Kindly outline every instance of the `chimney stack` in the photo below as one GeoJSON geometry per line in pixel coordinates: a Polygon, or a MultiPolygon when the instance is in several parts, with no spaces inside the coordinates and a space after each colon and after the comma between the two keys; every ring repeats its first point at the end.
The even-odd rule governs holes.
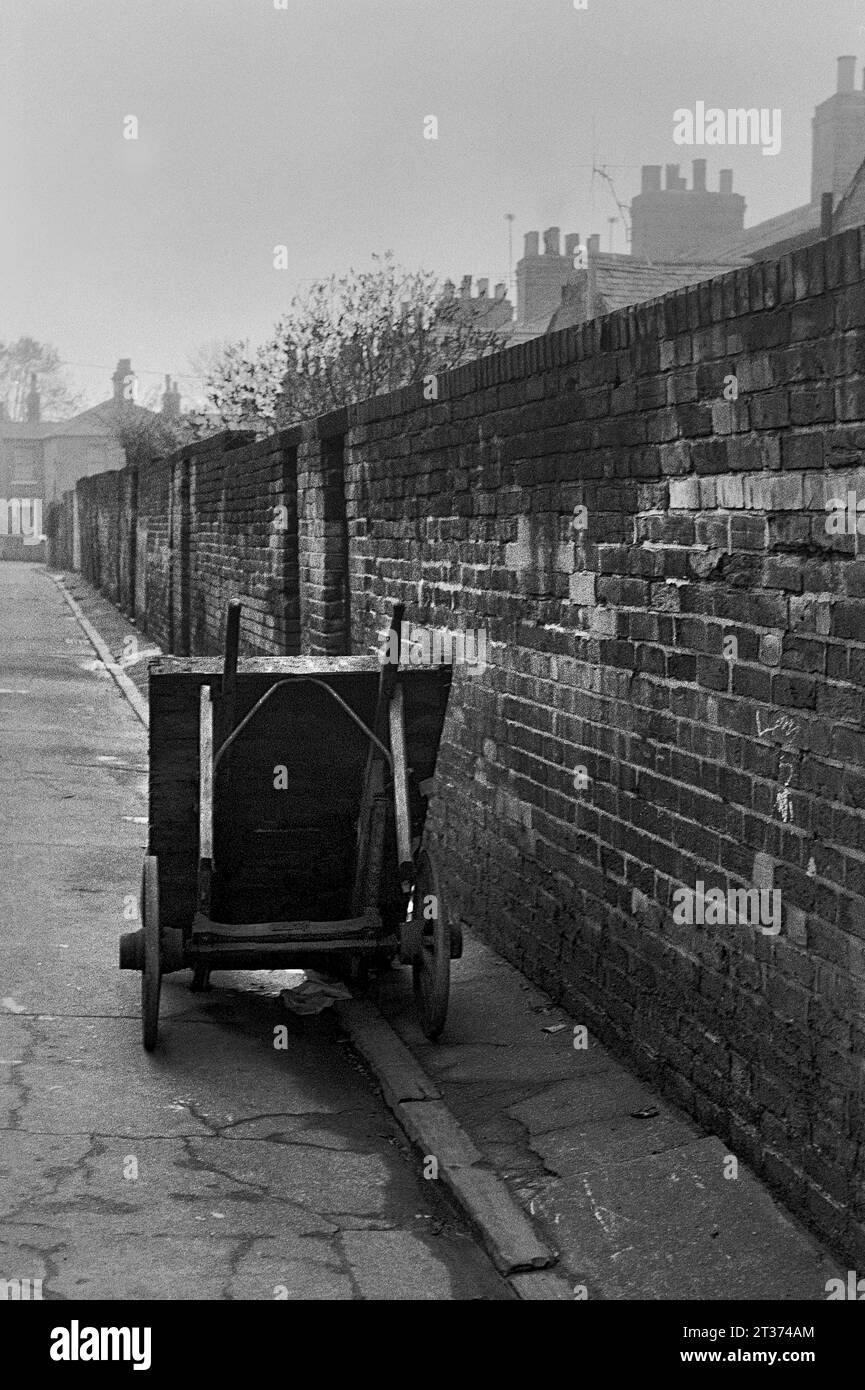
{"type": "Polygon", "coordinates": [[[855,90],[855,58],[851,55],[837,57],[837,90],[814,108],[812,123],[811,202],[818,213],[823,192],[832,191],[836,208],[862,162],[862,154],[865,147],[865,90],[855,90]]]}
{"type": "Polygon", "coordinates": [[[587,250],[590,257],[598,256],[600,249],[600,234],[591,234],[587,240],[587,250]]]}
{"type": "Polygon", "coordinates": [[[705,158],[700,158],[692,160],[692,189],[696,192],[706,192],[706,174],[707,162],[705,158]]]}
{"type": "Polygon", "coordinates": [[[733,190],[733,171],[730,169],[722,169],[720,172],[719,191],[723,194],[732,194],[733,190]]]}
{"type": "Polygon", "coordinates": [[[36,373],[32,373],[30,381],[30,390],[26,399],[26,421],[30,424],[39,424],[41,416],[41,403],[40,394],[37,387],[37,378],[36,373]]]}
{"type": "Polygon", "coordinates": [[[658,165],[642,165],[642,179],[641,190],[643,193],[650,192],[657,192],[661,191],[662,166],[658,165]]]}
{"type": "Polygon", "coordinates": [[[176,380],[172,383],[170,376],[165,374],[165,388],[162,400],[161,410],[164,418],[175,420],[179,417],[181,400],[176,380]]]}
{"type": "Polygon", "coordinates": [[[496,284],[494,290],[494,295],[496,300],[501,300],[505,298],[506,294],[506,284],[502,282],[496,284]]]}
{"type": "Polygon", "coordinates": [[[484,299],[488,297],[489,282],[488,278],[479,278],[477,282],[477,298],[484,299]]]}
{"type": "Polygon", "coordinates": [[[539,233],[536,231],[525,233],[524,242],[524,255],[526,258],[539,256],[539,233]]]}
{"type": "Polygon", "coordinates": [[[461,282],[460,295],[462,299],[469,299],[471,296],[472,275],[467,275],[462,278],[461,282]]]}
{"type": "Polygon", "coordinates": [[[837,63],[837,92],[852,92],[855,88],[855,72],[856,56],[846,55],[838,58],[837,63]]]}
{"type": "Polygon", "coordinates": [[[571,233],[565,235],[564,246],[564,255],[572,260],[580,246],[580,233],[571,233]]]}
{"type": "Polygon", "coordinates": [[[558,256],[560,253],[560,227],[552,227],[545,230],[544,235],[544,254],[558,256]]]}
{"type": "Polygon", "coordinates": [[[126,379],[132,376],[131,359],[119,359],[116,369],[112,376],[113,390],[113,400],[115,405],[121,408],[133,398],[124,394],[126,379]]]}

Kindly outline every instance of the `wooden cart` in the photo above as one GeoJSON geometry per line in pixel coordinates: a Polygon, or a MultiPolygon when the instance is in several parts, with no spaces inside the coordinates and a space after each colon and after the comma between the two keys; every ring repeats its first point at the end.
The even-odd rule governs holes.
{"type": "MultiPolygon", "coordinates": [[[[433,852],[422,843],[426,810],[449,693],[451,667],[411,669],[372,657],[237,659],[241,604],[233,601],[227,614],[225,660],[161,658],[150,664],[149,837],[142,879],[140,928],[120,938],[120,968],[141,971],[143,1043],[148,1051],[156,1045],[161,977],[191,968],[194,988],[203,987],[214,969],[276,969],[295,966],[335,970],[362,984],[370,968],[399,960],[412,966],[420,1023],[429,1038],[440,1035],[448,1006],[450,960],[461,955],[461,932],[449,919],[433,852]]],[[[398,651],[403,609],[393,613],[390,651],[398,651]]]]}

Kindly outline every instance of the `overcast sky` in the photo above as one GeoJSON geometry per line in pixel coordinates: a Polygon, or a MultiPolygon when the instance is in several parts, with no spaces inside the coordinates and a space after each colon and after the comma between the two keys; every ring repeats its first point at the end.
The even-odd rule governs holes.
{"type": "MultiPolygon", "coordinates": [[[[514,212],[514,260],[521,254],[523,232],[552,225],[609,240],[610,191],[590,175],[593,158],[608,165],[623,203],[639,191],[640,165],[708,157],[709,188],[716,188],[720,167],[734,167],[734,189],[747,198],[746,225],[809,201],[812,108],[835,90],[837,55],[856,54],[859,87],[865,41],[865,0],[590,0],[584,12],[570,0],[289,0],[285,11],[270,0],[0,0],[0,341],[26,333],[56,345],[89,404],[105,397],[117,357],[130,355],[145,394],[167,370],[189,394],[190,355],[215,338],[263,338],[304,281],[368,264],[372,252],[392,249],[403,264],[459,279],[467,273],[505,280],[508,270],[507,212],[514,212]],[[673,110],[706,105],[781,108],[782,148],[774,159],[755,149],[684,149],[673,144],[673,110]],[[273,269],[273,247],[289,246],[289,269],[273,269]],[[438,117],[439,140],[423,139],[424,116],[438,117]],[[127,115],[138,117],[138,141],[122,138],[127,115]]],[[[621,225],[614,229],[614,250],[626,250],[621,225]]]]}

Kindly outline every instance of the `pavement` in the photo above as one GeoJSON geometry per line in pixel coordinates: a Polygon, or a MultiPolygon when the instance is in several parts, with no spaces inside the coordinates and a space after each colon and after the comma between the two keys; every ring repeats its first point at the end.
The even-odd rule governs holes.
{"type": "MultiPolygon", "coordinates": [[[[143,633],[106,598],[78,573],[66,571],[62,576],[62,587],[75,602],[85,620],[92,626],[113,660],[128,677],[146,701],[148,693],[148,664],[151,659],[162,654],[162,649],[143,633]]],[[[47,571],[59,578],[58,571],[47,571]]]]}
{"type": "MultiPolygon", "coordinates": [[[[521,1254],[511,1261],[511,1287],[521,1298],[595,1300],[825,1300],[827,1279],[844,1276],[844,1264],[814,1238],[722,1143],[633,1076],[593,1038],[575,1035],[576,1021],[468,931],[464,958],[453,966],[449,1022],[439,1043],[428,1043],[415,1022],[409,972],[399,969],[381,976],[371,1003],[340,1006],[347,1031],[371,1066],[382,1093],[415,1149],[416,1163],[437,1156],[431,1135],[442,1134],[447,1185],[498,1267],[503,1269],[501,1221],[509,1200],[528,1228],[508,1225],[533,1272],[514,1276],[521,1254]],[[531,1258],[531,1237],[547,1257],[531,1258]]],[[[240,994],[212,996],[209,1046],[219,1048],[219,1074],[249,1063],[243,1086],[267,1087],[270,1061],[259,1042],[246,1059],[237,1039],[256,1039],[256,1022],[269,976],[251,975],[236,984],[240,994]]],[[[204,1063],[191,1061],[190,1046],[208,1008],[180,989],[172,997],[167,1067],[190,1093],[204,1063]]],[[[135,629],[77,576],[66,576],[84,613],[116,660],[136,655],[129,643],[135,629]]],[[[128,1086],[133,1095],[147,1066],[132,1044],[123,1050],[123,1067],[135,1067],[128,1086]]],[[[237,1143],[236,1123],[219,1112],[218,1141],[237,1143]]],[[[145,664],[132,659],[125,667],[140,690],[146,690],[145,664]]],[[[332,1018],[326,1044],[333,1051],[346,1041],[332,1018]]],[[[112,684],[105,707],[126,704],[112,684]]],[[[285,1065],[270,1081],[281,1093],[285,1065]]],[[[303,1045],[311,1045],[304,1019],[303,1045]]]]}
{"type": "Polygon", "coordinates": [[[419,1030],[402,972],[383,977],[376,1006],[427,1074],[449,1111],[470,1136],[484,1163],[496,1171],[533,1221],[540,1237],[558,1256],[556,1270],[579,1300],[826,1300],[826,1280],[843,1276],[846,1267],[775,1201],[767,1189],[741,1161],[735,1171],[725,1145],[636,1078],[589,1034],[586,1047],[575,1047],[575,1020],[493,951],[467,934],[464,956],[452,973],[448,1022],[441,1041],[431,1044],[419,1030]]]}
{"type": "MultiPolygon", "coordinates": [[[[118,936],[133,924],[146,832],[146,733],[43,566],[5,561],[0,572],[0,1279],[41,1280],[43,1299],[172,1299],[505,1300],[515,1296],[471,1235],[441,1183],[424,1180],[422,1166],[332,1012],[296,1020],[279,1005],[284,974],[217,974],[211,992],[191,994],[186,972],[163,981],[160,1048],[149,1056],[140,1045],[139,977],[117,969],[118,936]],[[288,1027],[288,1048],[274,1048],[274,1027],[288,1027]]],[[[120,618],[109,640],[120,656],[124,634],[120,618]]]]}

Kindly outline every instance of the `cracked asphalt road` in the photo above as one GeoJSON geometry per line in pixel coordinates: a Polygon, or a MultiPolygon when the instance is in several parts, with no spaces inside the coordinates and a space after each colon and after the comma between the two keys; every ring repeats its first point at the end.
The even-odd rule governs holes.
{"type": "Polygon", "coordinates": [[[278,1005],[279,974],[217,974],[211,992],[193,996],[185,973],[163,980],[160,1048],[149,1057],[140,1046],[139,977],[117,969],[118,935],[131,927],[123,912],[137,897],[146,833],[146,733],[106,673],[42,566],[3,562],[0,575],[0,1278],[42,1279],[45,1299],[501,1299],[513,1297],[405,1141],[331,1015],[293,1020],[278,1005]],[[286,1023],[290,1047],[274,1050],[273,1028],[286,1023]]]}

